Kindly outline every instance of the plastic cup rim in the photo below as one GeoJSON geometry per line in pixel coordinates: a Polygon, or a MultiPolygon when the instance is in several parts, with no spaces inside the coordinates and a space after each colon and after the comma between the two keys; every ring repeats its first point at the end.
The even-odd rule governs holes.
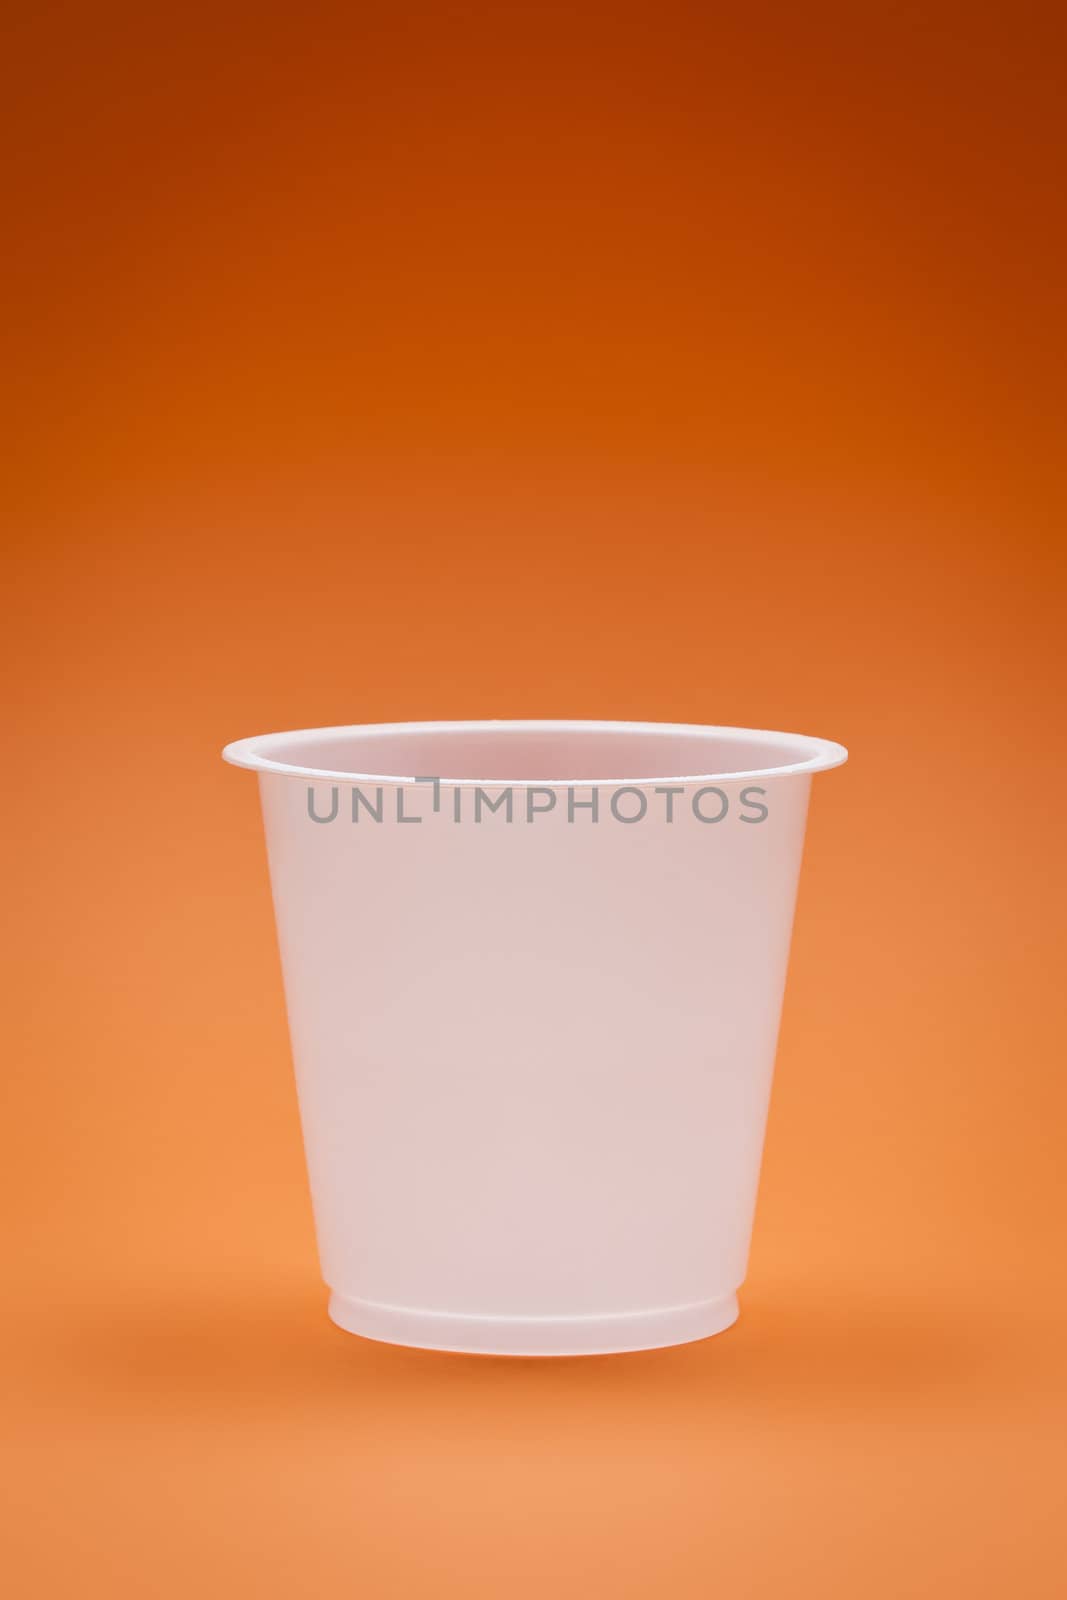
{"type": "Polygon", "coordinates": [[[575,788],[706,784],[809,774],[842,765],[848,758],[846,747],[828,740],[786,732],[735,726],[617,720],[565,719],[469,719],[356,724],[298,729],[252,736],[226,744],[222,759],[233,765],[266,774],[350,784],[404,785],[414,783],[425,774],[389,774],[370,771],[340,770],[274,759],[271,752],[322,740],[350,738],[354,744],[366,736],[501,732],[610,733],[668,737],[739,738],[766,745],[767,754],[786,753],[795,759],[770,762],[742,770],[719,770],[682,774],[668,772],[658,776],[585,778],[565,777],[468,778],[440,776],[443,787],[476,787],[486,790],[514,787],[575,788]],[[798,748],[805,753],[795,760],[798,748]]]}

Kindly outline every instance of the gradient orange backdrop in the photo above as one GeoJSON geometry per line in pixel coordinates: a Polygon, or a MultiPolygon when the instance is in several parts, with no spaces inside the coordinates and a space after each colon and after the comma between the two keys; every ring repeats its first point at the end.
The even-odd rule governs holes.
{"type": "Polygon", "coordinates": [[[447,5],[36,7],[8,33],[8,444],[10,992],[6,1013],[6,1568],[16,1596],[668,1597],[1061,1596],[1064,1401],[1062,936],[1063,868],[1063,41],[1054,8],[984,6],[447,5]],[[634,717],[783,727],[845,741],[852,764],[817,781],[750,1276],[738,1327],[711,1342],[649,1355],[539,1363],[431,1355],[359,1342],[329,1325],[314,1255],[255,787],[217,759],[225,740],[269,729],[364,720],[476,716],[634,717]]]}

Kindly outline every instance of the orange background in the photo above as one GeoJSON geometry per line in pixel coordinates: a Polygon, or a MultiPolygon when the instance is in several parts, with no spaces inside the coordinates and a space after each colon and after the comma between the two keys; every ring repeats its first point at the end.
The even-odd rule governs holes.
{"type": "Polygon", "coordinates": [[[1063,477],[1062,33],[1050,6],[441,5],[24,7],[9,31],[8,378],[10,649],[15,709],[7,740],[12,933],[4,1119],[7,1569],[20,1596],[671,1596],[1060,1596],[1066,1581],[1056,1474],[1064,1466],[1063,1062],[1055,993],[1062,879],[1063,477]],[[852,764],[817,781],[750,1277],[733,1332],[674,1352],[544,1363],[440,1356],[360,1342],[329,1325],[314,1254],[254,782],[218,761],[225,740],[269,729],[350,721],[473,716],[629,717],[782,726],[847,742],[852,764]]]}

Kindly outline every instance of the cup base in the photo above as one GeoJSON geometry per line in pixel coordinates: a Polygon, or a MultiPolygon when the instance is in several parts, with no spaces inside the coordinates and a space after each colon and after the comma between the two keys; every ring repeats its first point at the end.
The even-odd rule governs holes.
{"type": "Polygon", "coordinates": [[[329,1318],[345,1331],[380,1342],[446,1352],[525,1357],[604,1355],[668,1347],[704,1339],[728,1329],[740,1313],[736,1293],[710,1301],[638,1312],[568,1317],[527,1317],[481,1316],[415,1310],[352,1298],[332,1292],[329,1303],[329,1318]]]}

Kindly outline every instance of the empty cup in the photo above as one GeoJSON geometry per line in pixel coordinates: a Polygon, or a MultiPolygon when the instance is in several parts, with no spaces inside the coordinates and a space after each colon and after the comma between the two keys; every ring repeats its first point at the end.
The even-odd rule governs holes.
{"type": "Polygon", "coordinates": [[[487,721],[353,726],[263,735],[228,745],[224,758],[258,773],[317,1236],[333,1321],[357,1335],[429,1349],[519,1355],[574,1355],[647,1349],[704,1338],[732,1324],[746,1267],[812,773],[844,762],[842,746],[798,735],[722,727],[585,721],[487,721]]]}

